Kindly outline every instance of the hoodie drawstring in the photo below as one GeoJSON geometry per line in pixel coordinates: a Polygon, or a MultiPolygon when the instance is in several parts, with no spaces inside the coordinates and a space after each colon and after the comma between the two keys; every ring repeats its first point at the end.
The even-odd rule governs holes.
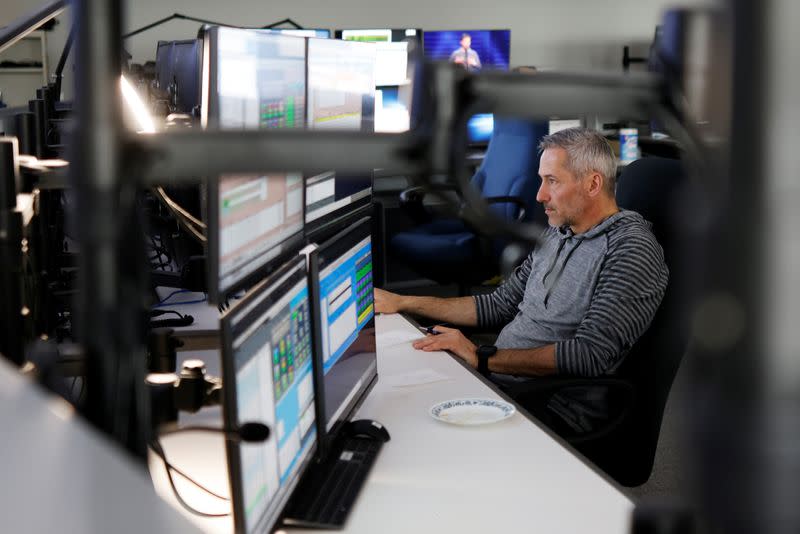
{"type": "MultiPolygon", "coordinates": [[[[582,239],[578,239],[576,244],[567,253],[558,271],[549,284],[545,284],[545,289],[546,289],[544,301],[544,306],[547,307],[550,296],[554,287],[560,278],[571,256],[584,240],[582,239]]],[[[544,283],[553,269],[564,246],[568,238],[564,238],[560,244],[554,260],[543,278],[543,283],[544,283]]]]}

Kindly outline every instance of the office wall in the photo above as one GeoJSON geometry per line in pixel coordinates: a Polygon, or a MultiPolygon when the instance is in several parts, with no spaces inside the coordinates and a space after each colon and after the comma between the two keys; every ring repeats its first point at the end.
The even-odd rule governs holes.
{"type": "MultiPolygon", "coordinates": [[[[396,0],[327,0],[229,0],[225,1],[171,0],[136,0],[127,2],[126,28],[134,29],[177,12],[201,18],[234,24],[259,26],[289,17],[307,27],[337,28],[348,27],[421,27],[425,29],[508,28],[512,30],[511,65],[521,64],[560,69],[618,69],[621,61],[622,45],[635,45],[634,52],[645,53],[663,8],[677,4],[674,0],[396,0]]],[[[156,40],[189,38],[196,34],[198,24],[176,20],[127,40],[126,47],[136,62],[154,59],[156,40]]],[[[29,11],[37,2],[30,0],[4,0],[0,16],[0,24],[4,24],[29,11]]],[[[68,17],[62,16],[63,21],[51,35],[49,44],[51,69],[55,67],[66,36],[68,17]]],[[[711,0],[682,0],[683,5],[708,4],[711,0]]]]}

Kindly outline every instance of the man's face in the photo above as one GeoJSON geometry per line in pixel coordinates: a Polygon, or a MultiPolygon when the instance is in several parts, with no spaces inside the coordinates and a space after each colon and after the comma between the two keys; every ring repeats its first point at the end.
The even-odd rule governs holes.
{"type": "Polygon", "coordinates": [[[540,161],[539,172],[542,182],[536,197],[537,201],[543,204],[550,225],[556,227],[565,225],[576,226],[580,221],[590,198],[585,188],[584,180],[577,179],[567,167],[567,152],[561,148],[550,148],[543,151],[540,161]]]}
{"type": "Polygon", "coordinates": [[[460,43],[461,45],[465,50],[470,48],[471,44],[471,38],[472,37],[466,36],[461,39],[460,43]]]}

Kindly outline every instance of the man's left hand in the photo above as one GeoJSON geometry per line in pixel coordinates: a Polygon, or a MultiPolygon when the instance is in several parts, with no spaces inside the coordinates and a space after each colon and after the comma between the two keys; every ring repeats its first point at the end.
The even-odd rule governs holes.
{"type": "Polygon", "coordinates": [[[476,351],[477,347],[460,331],[456,329],[440,326],[436,326],[435,329],[439,334],[429,334],[425,338],[418,340],[413,343],[413,348],[428,352],[432,351],[447,350],[466,361],[472,368],[477,368],[478,362],[476,351]]]}

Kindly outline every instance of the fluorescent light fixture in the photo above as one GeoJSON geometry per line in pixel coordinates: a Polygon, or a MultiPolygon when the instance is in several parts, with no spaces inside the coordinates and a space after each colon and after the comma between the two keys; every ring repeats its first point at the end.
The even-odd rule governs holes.
{"type": "Polygon", "coordinates": [[[134,88],[130,84],[124,76],[120,76],[120,82],[123,98],[128,108],[132,113],[139,126],[138,133],[155,133],[156,131],[154,123],[145,105],[134,88]]]}

